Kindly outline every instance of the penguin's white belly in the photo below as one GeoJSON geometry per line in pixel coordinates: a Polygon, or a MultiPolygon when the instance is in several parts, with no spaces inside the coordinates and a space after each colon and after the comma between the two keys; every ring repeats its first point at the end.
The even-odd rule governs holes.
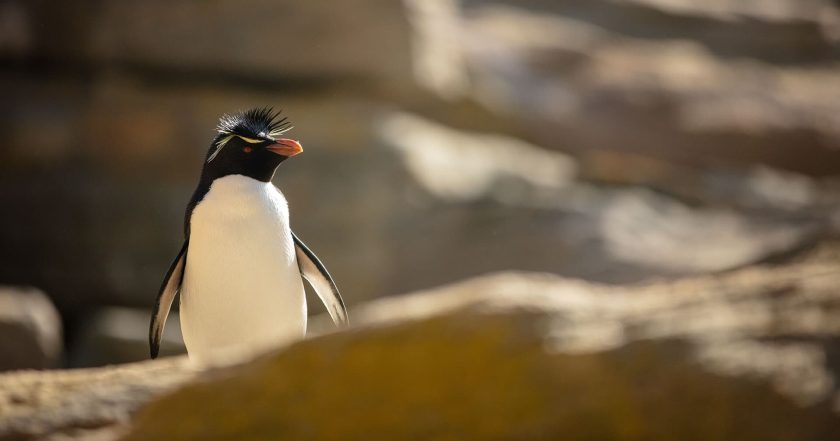
{"type": "Polygon", "coordinates": [[[286,200],[274,185],[238,175],[215,179],[204,199],[195,208],[191,216],[189,244],[181,296],[181,329],[190,358],[199,362],[214,361],[250,355],[304,336],[306,327],[306,307],[304,290],[289,226],[286,200]]]}

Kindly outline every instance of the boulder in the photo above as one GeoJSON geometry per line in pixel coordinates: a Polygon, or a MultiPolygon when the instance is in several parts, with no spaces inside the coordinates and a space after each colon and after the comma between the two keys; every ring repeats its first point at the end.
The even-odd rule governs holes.
{"type": "Polygon", "coordinates": [[[330,439],[335,440],[443,439],[487,440],[498,439],[639,440],[708,439],[781,440],[826,440],[840,435],[840,418],[825,404],[802,409],[763,385],[712,374],[689,361],[690,348],[675,341],[639,342],[611,351],[581,354],[555,353],[542,329],[548,324],[542,314],[523,311],[477,317],[467,313],[338,335],[294,347],[283,354],[254,363],[225,378],[192,384],[154,402],[141,411],[124,441],[153,439],[196,440],[330,439]]]}
{"type": "Polygon", "coordinates": [[[37,289],[24,287],[0,286],[0,370],[27,369],[44,369],[56,366],[61,359],[63,348],[61,319],[53,304],[45,294],[37,289]]]}
{"type": "Polygon", "coordinates": [[[50,292],[61,310],[82,318],[96,307],[115,303],[150,309],[161,280],[182,239],[183,210],[194,187],[218,114],[257,103],[283,103],[296,126],[293,134],[305,143],[306,152],[280,168],[275,180],[290,202],[293,228],[325,262],[351,305],[382,293],[404,292],[506,269],[550,272],[599,282],[620,283],[730,269],[800,249],[831,229],[840,190],[803,175],[778,173],[772,170],[688,172],[665,161],[631,161],[613,156],[584,160],[496,131],[459,130],[413,113],[392,111],[383,102],[351,92],[326,94],[275,92],[257,94],[245,88],[213,89],[197,83],[175,89],[169,83],[146,83],[134,77],[115,75],[92,82],[73,83],[15,76],[0,87],[19,111],[9,115],[5,148],[0,153],[0,205],[19,207],[0,219],[1,280],[35,284],[50,292]],[[46,212],[62,217],[60,225],[46,212]],[[690,245],[697,253],[682,253],[690,245]]]}
{"type": "Polygon", "coordinates": [[[486,0],[458,2],[459,7],[440,7],[428,14],[429,26],[417,26],[416,58],[447,72],[434,77],[448,80],[420,83],[444,97],[474,100],[498,116],[480,118],[484,127],[512,127],[512,132],[539,144],[585,157],[595,152],[640,155],[698,167],[742,167],[759,164],[816,175],[838,174],[839,152],[837,56],[840,51],[840,10],[834,1],[818,0],[809,2],[773,1],[771,6],[732,1],[694,3],[680,0],[585,1],[567,0],[558,2],[486,0]]]}
{"type": "Polygon", "coordinates": [[[735,271],[668,281],[664,280],[621,286],[598,284],[546,274],[508,272],[484,276],[430,290],[379,300],[352,310],[354,322],[382,326],[471,311],[492,314],[514,310],[546,313],[551,317],[544,331],[549,347],[563,353],[587,353],[613,350],[640,341],[677,340],[690,344],[692,360],[703,368],[720,374],[766,381],[779,393],[800,404],[827,403],[840,413],[840,381],[834,359],[840,340],[840,306],[835,289],[840,277],[834,269],[840,261],[837,243],[817,248],[790,264],[753,266],[735,271]]]}
{"type": "Polygon", "coordinates": [[[107,1],[85,1],[72,6],[54,5],[44,2],[15,2],[22,35],[11,41],[27,41],[6,49],[2,55],[18,60],[48,60],[59,65],[81,65],[93,69],[117,66],[144,72],[151,77],[162,76],[188,81],[196,76],[223,82],[232,79],[264,86],[309,87],[320,84],[352,84],[376,90],[403,88],[411,84],[411,31],[401,3],[381,0],[357,0],[335,4],[303,4],[291,1],[258,0],[206,2],[198,0],[170,2],[127,2],[107,1]],[[49,28],[49,32],[40,32],[41,27],[49,28]]]}
{"type": "MultiPolygon", "coordinates": [[[[74,333],[74,338],[68,348],[69,356],[66,365],[75,368],[103,366],[109,364],[120,364],[148,360],[150,356],[148,333],[151,314],[151,309],[119,307],[109,307],[98,309],[84,316],[74,333]]],[[[181,334],[178,310],[172,310],[169,314],[160,345],[160,357],[182,354],[186,352],[181,334]]]]}
{"type": "Polygon", "coordinates": [[[276,178],[291,203],[293,227],[327,263],[351,305],[384,293],[405,292],[500,270],[547,271],[597,282],[620,283],[725,270],[795,252],[834,230],[838,191],[807,175],[838,173],[837,20],[837,5],[829,0],[774,0],[770,5],[724,0],[699,4],[685,0],[566,1],[432,0],[397,2],[363,0],[321,5],[261,0],[231,1],[127,2],[109,0],[58,5],[41,1],[8,1],[0,5],[0,57],[7,61],[0,75],[0,91],[10,109],[0,121],[0,206],[16,207],[0,220],[0,281],[40,286],[51,294],[73,330],[95,308],[117,304],[148,309],[181,238],[182,216],[219,114],[266,103],[286,109],[307,152],[283,167],[276,178]]]}
{"type": "Polygon", "coordinates": [[[166,438],[171,440],[278,439],[471,439],[668,440],[673,439],[822,440],[840,437],[840,410],[830,358],[840,334],[836,296],[836,262],[777,268],[757,268],[716,278],[704,278],[626,288],[613,288],[537,274],[499,274],[431,291],[377,302],[354,311],[364,325],[353,330],[308,340],[243,366],[219,373],[216,378],[190,384],[151,403],[140,411],[124,441],[166,438]]]}
{"type": "Polygon", "coordinates": [[[194,376],[196,372],[189,364],[185,357],[174,357],[150,362],[146,362],[92,369],[12,372],[0,375],[0,440],[42,439],[59,440],[113,440],[129,421],[131,416],[142,404],[194,376]]]}
{"type": "MultiPolygon", "coordinates": [[[[397,153],[411,180],[406,189],[411,205],[391,215],[406,233],[393,235],[387,242],[392,251],[389,289],[399,291],[406,285],[417,290],[426,282],[445,283],[462,277],[512,268],[548,272],[600,282],[617,283],[636,282],[657,277],[673,277],[730,269],[800,250],[815,239],[834,230],[835,207],[831,203],[840,193],[805,176],[759,168],[749,173],[684,173],[664,165],[663,169],[677,172],[660,174],[661,193],[640,186],[605,185],[596,178],[608,175],[632,180],[635,162],[619,161],[612,166],[601,163],[601,175],[594,177],[592,164],[583,164],[572,156],[497,133],[458,130],[409,113],[389,113],[382,118],[377,128],[383,143],[397,153]]],[[[657,173],[650,165],[636,168],[649,177],[657,173]]]]}
{"type": "Polygon", "coordinates": [[[35,284],[52,293],[62,312],[89,313],[89,308],[115,304],[151,308],[161,280],[183,237],[183,213],[200,173],[201,161],[212,139],[214,126],[221,114],[256,105],[281,104],[296,127],[292,133],[305,144],[306,153],[282,168],[276,177],[291,203],[294,229],[324,259],[348,292],[384,292],[379,273],[352,270],[360,266],[379,268],[385,260],[381,248],[365,246],[386,231],[388,207],[401,196],[397,192],[403,179],[394,171],[400,162],[386,150],[376,148],[371,122],[383,104],[355,94],[334,93],[315,98],[311,94],[276,91],[258,93],[239,87],[217,89],[198,84],[180,87],[140,81],[135,77],[116,76],[98,81],[70,82],[12,75],[0,88],[18,110],[4,120],[8,135],[0,154],[0,205],[16,207],[0,220],[0,261],[0,281],[35,284]]]}
{"type": "MultiPolygon", "coordinates": [[[[840,306],[834,293],[840,279],[835,269],[840,259],[837,244],[816,250],[791,264],[757,266],[722,274],[617,287],[544,274],[507,272],[485,276],[430,290],[371,302],[351,310],[354,327],[344,332],[323,334],[239,365],[197,372],[180,357],[106,368],[0,375],[0,438],[105,439],[143,440],[150,439],[431,439],[449,437],[468,439],[668,439],[825,440],[840,437],[840,392],[834,359],[840,340],[840,306]]],[[[319,329],[329,319],[324,316],[313,324],[319,329]]]]}

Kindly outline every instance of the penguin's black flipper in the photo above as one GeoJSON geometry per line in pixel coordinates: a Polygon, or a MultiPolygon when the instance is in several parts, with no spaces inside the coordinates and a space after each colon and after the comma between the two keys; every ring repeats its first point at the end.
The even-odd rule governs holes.
{"type": "Polygon", "coordinates": [[[310,284],[326,307],[333,321],[338,325],[345,325],[349,324],[346,308],[335,283],[325,267],[313,252],[292,232],[292,236],[294,240],[297,259],[299,268],[302,275],[310,284]]]}
{"type": "Polygon", "coordinates": [[[169,314],[170,309],[176,295],[180,290],[183,279],[183,275],[188,245],[188,240],[185,241],[178,254],[172,263],[162,283],[156,302],[150,324],[149,336],[150,354],[152,359],[157,358],[160,344],[166,320],[169,314]]]}

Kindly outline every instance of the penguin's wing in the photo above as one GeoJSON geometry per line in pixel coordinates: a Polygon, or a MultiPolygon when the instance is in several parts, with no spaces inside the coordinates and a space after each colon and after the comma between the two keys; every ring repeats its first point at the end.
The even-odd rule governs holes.
{"type": "Polygon", "coordinates": [[[188,246],[188,240],[185,240],[178,254],[172,263],[164,279],[157,297],[156,302],[150,324],[149,336],[150,354],[152,359],[157,358],[166,320],[169,314],[170,309],[176,295],[180,290],[182,282],[188,246]]]}
{"type": "Polygon", "coordinates": [[[325,267],[313,252],[292,232],[292,236],[294,240],[297,259],[299,268],[302,275],[310,284],[326,307],[333,321],[338,325],[345,325],[349,324],[346,308],[335,283],[325,267]]]}

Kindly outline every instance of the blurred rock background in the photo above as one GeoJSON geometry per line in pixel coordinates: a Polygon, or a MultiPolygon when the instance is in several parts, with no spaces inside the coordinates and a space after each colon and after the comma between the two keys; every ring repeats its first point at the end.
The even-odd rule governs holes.
{"type": "MultiPolygon", "coordinates": [[[[244,1],[142,1],[88,0],[70,3],[7,0],[0,4],[0,89],[5,102],[0,111],[0,284],[35,286],[52,298],[64,323],[64,366],[91,366],[146,358],[147,317],[161,279],[180,243],[183,209],[193,189],[219,114],[265,104],[286,110],[307,152],[281,168],[275,178],[291,204],[293,227],[327,263],[351,308],[362,302],[502,270],[539,271],[615,285],[721,272],[754,264],[789,260],[837,235],[840,214],[840,6],[831,0],[691,0],[460,0],[352,0],[341,2],[244,1]]],[[[178,322],[169,322],[168,353],[179,352],[178,322]]]]}

